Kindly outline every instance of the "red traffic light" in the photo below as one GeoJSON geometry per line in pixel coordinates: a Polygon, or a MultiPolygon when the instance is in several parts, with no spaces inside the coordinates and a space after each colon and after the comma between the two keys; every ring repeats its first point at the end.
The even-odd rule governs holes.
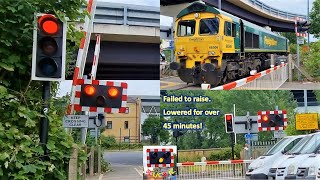
{"type": "Polygon", "coordinates": [[[225,116],[225,120],[228,121],[232,121],[233,117],[232,115],[228,114],[226,115],[225,116]]]}
{"type": "Polygon", "coordinates": [[[58,21],[57,20],[53,15],[48,14],[41,16],[41,17],[38,21],[40,29],[45,33],[51,35],[53,35],[57,33],[59,29],[58,21]]]}
{"type": "Polygon", "coordinates": [[[114,87],[110,87],[108,90],[108,94],[110,98],[116,98],[119,94],[119,90],[118,89],[114,87]]]}
{"type": "Polygon", "coordinates": [[[85,94],[89,96],[93,96],[96,92],[96,88],[94,86],[90,85],[86,85],[84,88],[84,90],[85,94]]]}
{"type": "Polygon", "coordinates": [[[262,118],[261,119],[266,122],[269,121],[269,116],[267,115],[262,115],[262,118]]]}

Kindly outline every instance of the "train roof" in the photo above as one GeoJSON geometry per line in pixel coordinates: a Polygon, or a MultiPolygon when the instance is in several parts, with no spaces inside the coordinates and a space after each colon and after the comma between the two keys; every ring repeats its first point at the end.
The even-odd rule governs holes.
{"type": "Polygon", "coordinates": [[[208,5],[201,1],[198,1],[193,3],[181,11],[177,16],[178,19],[184,16],[193,12],[210,12],[216,14],[221,14],[229,17],[235,22],[240,23],[240,21],[241,19],[245,26],[251,27],[258,30],[275,36],[279,36],[283,38],[285,38],[284,37],[276,33],[266,29],[266,28],[260,26],[245,20],[233,15],[229,13],[218,9],[208,5]]]}

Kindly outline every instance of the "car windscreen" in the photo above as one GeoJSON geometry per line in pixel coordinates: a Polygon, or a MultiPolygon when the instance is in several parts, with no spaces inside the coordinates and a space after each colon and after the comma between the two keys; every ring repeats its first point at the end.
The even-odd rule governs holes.
{"type": "Polygon", "coordinates": [[[288,151],[288,154],[299,154],[303,148],[304,146],[309,140],[312,136],[307,136],[305,137],[295,145],[292,149],[288,151]]]}
{"type": "Polygon", "coordinates": [[[184,36],[193,36],[195,32],[196,22],[195,20],[183,20],[178,23],[178,27],[177,36],[183,37],[184,36]]]}
{"type": "Polygon", "coordinates": [[[284,138],[282,139],[277,143],[268,151],[267,152],[265,155],[268,156],[272,155],[278,152],[283,150],[287,144],[288,143],[293,139],[285,138],[284,138]]]}
{"type": "Polygon", "coordinates": [[[314,153],[318,150],[320,143],[320,134],[314,134],[309,140],[303,147],[303,149],[299,152],[302,154],[309,154],[314,153]]]}
{"type": "Polygon", "coordinates": [[[202,35],[213,35],[218,34],[219,30],[219,19],[217,18],[211,18],[207,19],[201,19],[200,22],[199,34],[202,35]]]}

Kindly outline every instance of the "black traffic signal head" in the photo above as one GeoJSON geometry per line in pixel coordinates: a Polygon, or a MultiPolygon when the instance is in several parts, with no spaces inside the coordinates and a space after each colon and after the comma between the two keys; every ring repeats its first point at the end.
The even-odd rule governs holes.
{"type": "Polygon", "coordinates": [[[233,120],[234,122],[233,118],[233,114],[225,114],[225,123],[226,133],[230,133],[234,132],[233,127],[233,120]]]}
{"type": "Polygon", "coordinates": [[[85,84],[81,86],[80,106],[94,107],[113,108],[118,108],[122,107],[122,96],[123,88],[121,87],[112,86],[96,85],[89,84],[85,84]]]}
{"type": "Polygon", "coordinates": [[[33,37],[33,47],[32,70],[32,80],[49,81],[61,81],[65,79],[65,65],[66,43],[66,23],[64,23],[53,15],[51,14],[42,14],[36,16],[36,22],[33,37]]]}
{"type": "Polygon", "coordinates": [[[297,28],[297,32],[299,32],[299,33],[308,31],[310,29],[311,23],[307,21],[298,21],[297,24],[298,25],[297,28]]]}
{"type": "Polygon", "coordinates": [[[182,134],[185,134],[180,131],[177,130],[173,131],[173,137],[178,137],[184,135],[182,134]]]}

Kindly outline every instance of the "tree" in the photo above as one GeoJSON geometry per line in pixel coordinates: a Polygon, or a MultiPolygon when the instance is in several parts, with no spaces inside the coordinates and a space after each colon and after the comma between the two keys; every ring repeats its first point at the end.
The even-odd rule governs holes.
{"type": "Polygon", "coordinates": [[[159,136],[161,141],[162,142],[167,143],[169,138],[169,134],[168,131],[163,129],[161,124],[165,122],[165,119],[162,117],[157,116],[153,115],[149,115],[147,119],[144,122],[142,126],[142,134],[146,136],[151,136],[152,143],[156,143],[157,142],[156,140],[159,136]]]}
{"type": "MultiPolygon", "coordinates": [[[[1,1],[0,14],[0,41],[1,45],[0,50],[0,150],[0,175],[1,179],[63,179],[67,178],[67,168],[71,153],[73,141],[72,137],[63,130],[61,120],[64,113],[63,104],[59,99],[52,99],[48,101],[50,109],[47,115],[50,122],[49,133],[49,139],[47,145],[48,155],[45,155],[43,150],[39,141],[39,119],[44,116],[40,114],[43,101],[41,97],[41,83],[36,81],[31,81],[31,65],[33,22],[35,13],[52,13],[59,17],[66,17],[72,22],[83,18],[85,14],[80,11],[80,7],[85,4],[85,0],[50,0],[46,1],[38,0],[13,0],[9,1],[1,1]]],[[[81,34],[75,30],[73,23],[69,23],[68,32],[68,38],[70,42],[75,42],[79,45],[81,34]]],[[[67,44],[68,57],[67,55],[68,62],[72,60],[71,55],[74,49],[67,44]]],[[[52,83],[52,91],[54,95],[57,90],[58,83],[52,83]]],[[[80,161],[86,158],[82,151],[78,152],[83,155],[80,161]]]]}
{"type": "Polygon", "coordinates": [[[311,26],[309,32],[310,34],[314,34],[315,39],[320,37],[320,15],[319,17],[320,11],[320,0],[315,0],[313,4],[313,7],[310,14],[311,24],[311,26]]]}
{"type": "Polygon", "coordinates": [[[290,44],[296,44],[296,40],[297,42],[296,38],[296,34],[292,32],[281,32],[281,35],[285,37],[289,40],[290,44]]]}

